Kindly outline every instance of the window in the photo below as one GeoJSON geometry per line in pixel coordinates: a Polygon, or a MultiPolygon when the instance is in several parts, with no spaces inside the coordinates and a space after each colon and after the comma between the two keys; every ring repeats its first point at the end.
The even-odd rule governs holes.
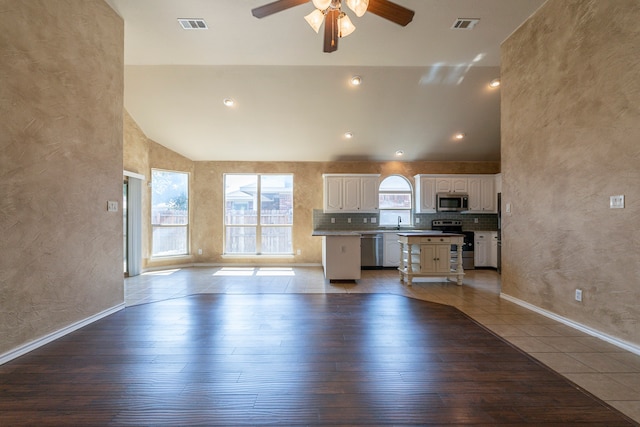
{"type": "Polygon", "coordinates": [[[383,180],[379,187],[379,200],[380,226],[395,226],[402,225],[407,226],[412,224],[412,191],[410,183],[404,177],[397,175],[391,175],[383,180]]]}
{"type": "Polygon", "coordinates": [[[224,178],[225,210],[224,220],[225,234],[225,254],[250,255],[272,255],[293,254],[292,236],[293,220],[293,175],[255,174],[225,174],[224,178]]]}
{"type": "Polygon", "coordinates": [[[188,229],[189,219],[188,188],[189,182],[188,173],[152,169],[152,202],[151,213],[152,235],[152,256],[156,257],[186,255],[188,254],[188,229]]]}

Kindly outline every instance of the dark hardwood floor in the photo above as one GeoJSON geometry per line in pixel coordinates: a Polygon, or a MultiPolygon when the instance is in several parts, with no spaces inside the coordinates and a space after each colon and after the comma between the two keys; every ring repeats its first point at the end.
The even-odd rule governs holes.
{"type": "Polygon", "coordinates": [[[481,327],[453,307],[387,294],[260,294],[252,295],[204,294],[130,307],[0,367],[0,425],[261,425],[536,425],[583,425],[618,426],[636,425],[629,419],[481,327]]]}

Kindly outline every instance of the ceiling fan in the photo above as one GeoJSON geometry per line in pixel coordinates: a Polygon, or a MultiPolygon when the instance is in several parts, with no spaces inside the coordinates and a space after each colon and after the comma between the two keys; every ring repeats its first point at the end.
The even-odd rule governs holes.
{"type": "MultiPolygon", "coordinates": [[[[348,36],[356,28],[342,9],[342,0],[311,0],[316,8],[313,12],[304,17],[310,25],[317,33],[324,20],[324,52],[329,53],[336,51],[338,46],[338,38],[348,36]]],[[[414,12],[388,0],[345,0],[346,5],[359,17],[368,11],[402,26],[408,25],[413,20],[414,12]]],[[[310,0],[277,0],[271,3],[252,9],[253,17],[262,18],[305,3],[309,3],[310,0]]]]}

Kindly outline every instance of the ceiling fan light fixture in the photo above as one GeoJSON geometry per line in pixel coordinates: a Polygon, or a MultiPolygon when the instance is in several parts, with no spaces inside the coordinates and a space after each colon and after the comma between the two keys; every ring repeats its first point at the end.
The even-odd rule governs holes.
{"type": "Polygon", "coordinates": [[[228,107],[232,107],[235,103],[235,101],[231,98],[226,98],[223,100],[223,104],[228,107]]]}
{"type": "Polygon", "coordinates": [[[346,0],[346,3],[349,8],[355,13],[357,17],[362,17],[366,11],[368,7],[369,3],[369,0],[346,0]]]}
{"type": "Polygon", "coordinates": [[[314,11],[304,17],[307,22],[316,33],[318,33],[321,26],[324,20],[324,15],[322,11],[318,9],[315,9],[314,11]]]}
{"type": "Polygon", "coordinates": [[[490,81],[489,85],[491,88],[495,88],[499,87],[501,83],[499,78],[496,78],[490,81]]]}
{"type": "Polygon", "coordinates": [[[350,18],[343,12],[341,12],[337,19],[338,31],[338,36],[342,38],[347,36],[351,34],[356,29],[355,25],[351,22],[350,18]]]}
{"type": "Polygon", "coordinates": [[[321,11],[323,11],[327,9],[331,5],[332,1],[333,0],[312,0],[313,5],[318,9],[321,11]]]}

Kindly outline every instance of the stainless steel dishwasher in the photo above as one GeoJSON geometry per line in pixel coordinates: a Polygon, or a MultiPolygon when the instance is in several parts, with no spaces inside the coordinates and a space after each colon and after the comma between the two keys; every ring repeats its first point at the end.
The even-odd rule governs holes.
{"type": "Polygon", "coordinates": [[[368,233],[361,235],[361,269],[375,269],[382,268],[383,264],[383,235],[379,233],[368,233]]]}

